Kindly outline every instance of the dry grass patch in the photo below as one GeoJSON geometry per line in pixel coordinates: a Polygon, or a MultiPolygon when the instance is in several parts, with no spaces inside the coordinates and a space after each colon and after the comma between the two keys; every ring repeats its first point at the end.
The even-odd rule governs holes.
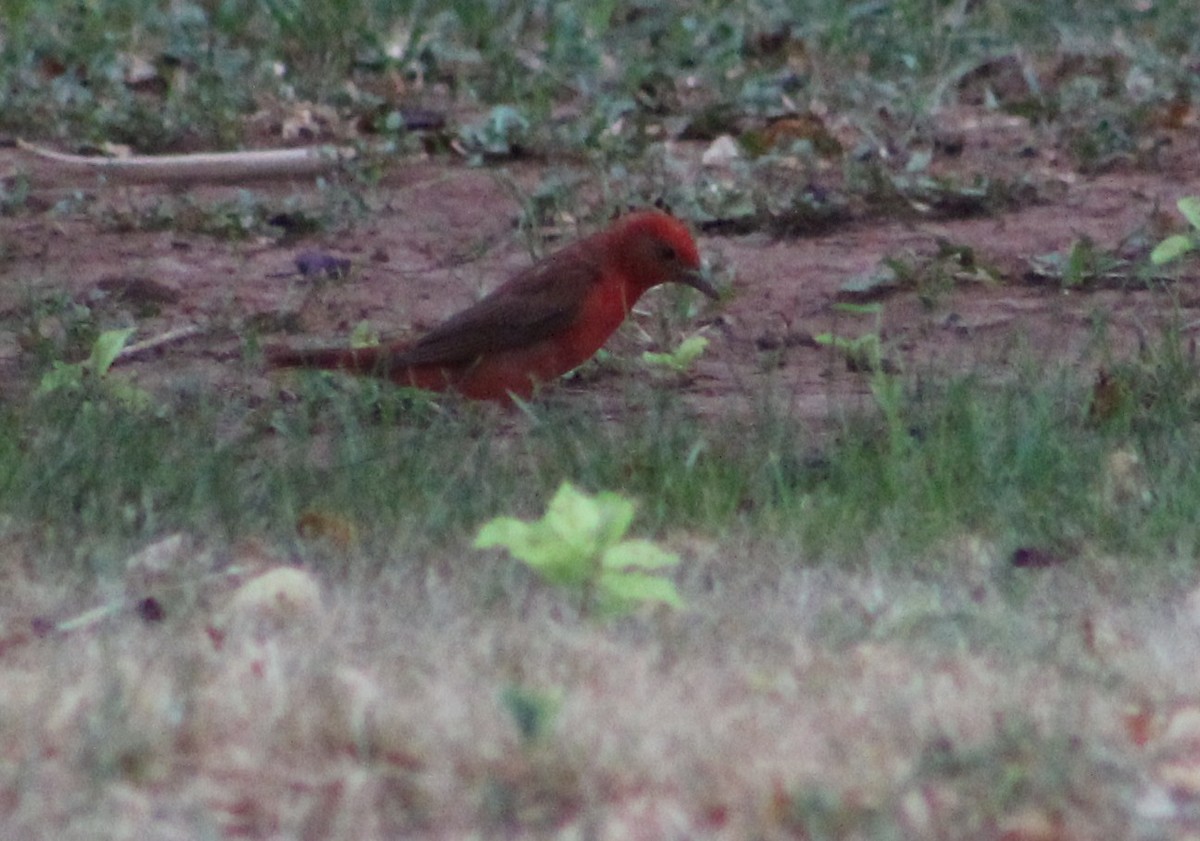
{"type": "Polygon", "coordinates": [[[510,562],[481,554],[432,558],[396,557],[372,580],[287,568],[282,592],[262,585],[261,574],[281,575],[258,550],[208,551],[190,540],[176,570],[149,585],[137,575],[107,594],[122,608],[78,629],[54,631],[51,619],[93,608],[62,582],[12,574],[5,589],[0,814],[11,837],[449,837],[505,831],[512,837],[891,837],[1110,838],[1173,834],[1190,824],[1200,792],[1200,724],[1197,618],[1182,598],[1162,604],[1109,593],[1095,569],[1010,570],[979,548],[963,548],[955,574],[881,572],[803,567],[782,548],[729,539],[713,546],[679,539],[685,565],[677,579],[691,607],[602,624],[581,620],[565,600],[510,562]],[[172,605],[163,617],[145,615],[147,597],[172,605]],[[165,598],[190,580],[189,598],[165,598]],[[255,587],[269,595],[253,604],[245,592],[255,587]]]}

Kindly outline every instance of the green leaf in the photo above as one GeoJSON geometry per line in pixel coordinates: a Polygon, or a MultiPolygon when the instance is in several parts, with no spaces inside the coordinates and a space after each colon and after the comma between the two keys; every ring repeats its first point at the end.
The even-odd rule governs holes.
{"type": "Polygon", "coordinates": [[[597,542],[602,523],[602,515],[596,502],[567,483],[563,483],[552,499],[542,520],[548,535],[556,539],[565,547],[570,547],[572,553],[584,557],[593,556],[599,549],[597,542]]]}
{"type": "Polygon", "coordinates": [[[165,407],[158,405],[150,393],[126,382],[109,381],[109,392],[113,398],[132,409],[142,411],[153,409],[165,411],[165,407]]]}
{"type": "Polygon", "coordinates": [[[537,740],[546,734],[552,725],[561,704],[561,699],[558,693],[545,692],[518,686],[510,686],[502,690],[500,697],[502,703],[512,717],[523,740],[528,743],[537,740]]]}
{"type": "Polygon", "coordinates": [[[883,305],[876,302],[870,303],[835,302],[832,307],[835,311],[858,315],[879,315],[883,310],[883,305]]]}
{"type": "Polygon", "coordinates": [[[620,609],[616,602],[624,602],[631,606],[648,602],[664,604],[677,608],[684,608],[684,602],[678,593],[673,581],[663,577],[644,573],[606,573],[600,577],[599,586],[607,609],[620,609]]]}
{"type": "Polygon", "coordinates": [[[544,520],[547,526],[566,544],[589,557],[595,557],[605,549],[621,539],[631,523],[634,515],[634,505],[613,492],[607,492],[591,497],[573,487],[570,483],[564,482],[549,504],[544,520]]]}
{"type": "Polygon", "coordinates": [[[1190,235],[1178,234],[1167,237],[1152,250],[1150,257],[1151,263],[1156,266],[1171,262],[1196,248],[1196,243],[1190,235]]]}
{"type": "Polygon", "coordinates": [[[380,344],[380,338],[377,331],[373,330],[368,320],[362,320],[355,327],[350,336],[350,346],[356,349],[376,346],[380,344]]]}
{"type": "Polygon", "coordinates": [[[662,549],[650,540],[632,539],[622,542],[608,549],[604,554],[602,560],[602,567],[607,570],[621,570],[634,568],[646,570],[659,569],[677,565],[679,561],[678,555],[662,549]]]}
{"type": "Polygon", "coordinates": [[[821,346],[832,347],[848,354],[861,352],[873,342],[877,340],[877,336],[871,333],[855,338],[851,338],[835,335],[831,333],[822,333],[813,337],[814,341],[821,346]]]}
{"type": "Polygon", "coordinates": [[[1187,220],[1194,230],[1200,231],[1200,197],[1192,196],[1187,196],[1179,199],[1177,203],[1177,207],[1187,220]]]}
{"type": "Polygon", "coordinates": [[[578,585],[585,581],[590,573],[588,563],[593,553],[582,551],[576,546],[562,541],[543,519],[530,524],[514,518],[500,517],[486,523],[481,529],[474,543],[476,548],[504,548],[514,557],[526,564],[552,583],[568,585],[578,585]]]}
{"type": "Polygon", "coordinates": [[[597,550],[603,551],[621,541],[631,525],[635,514],[635,506],[633,502],[613,492],[602,492],[595,499],[601,513],[601,528],[597,535],[597,550]]]}
{"type": "Polygon", "coordinates": [[[497,517],[482,526],[472,546],[481,549],[500,547],[505,549],[516,557],[523,559],[525,549],[531,541],[530,534],[531,528],[529,524],[515,518],[507,517],[497,517]]]}
{"type": "Polygon", "coordinates": [[[103,377],[108,371],[125,345],[130,335],[134,332],[134,328],[124,328],[116,330],[105,331],[99,335],[93,344],[90,357],[85,364],[86,368],[93,372],[97,376],[103,377]]]}
{"type": "Polygon", "coordinates": [[[1063,280],[1068,287],[1080,286],[1094,271],[1092,267],[1095,261],[1095,250],[1090,239],[1085,237],[1073,242],[1066,261],[1063,280]]]}
{"type": "Polygon", "coordinates": [[[708,339],[699,335],[693,335],[682,342],[674,351],[666,353],[643,352],[642,359],[644,363],[653,366],[665,367],[678,372],[683,372],[689,369],[692,364],[704,351],[708,344],[708,339]]]}
{"type": "Polygon", "coordinates": [[[43,375],[36,391],[36,395],[43,395],[59,389],[79,387],[82,383],[82,366],[78,364],[70,364],[59,361],[54,361],[50,370],[43,375]]]}

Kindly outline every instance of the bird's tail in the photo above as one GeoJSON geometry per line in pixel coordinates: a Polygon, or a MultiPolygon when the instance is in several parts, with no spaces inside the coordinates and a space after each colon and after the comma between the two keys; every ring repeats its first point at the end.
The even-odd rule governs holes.
{"type": "MultiPolygon", "coordinates": [[[[396,344],[357,348],[330,347],[309,349],[295,349],[284,347],[268,348],[265,352],[266,363],[273,368],[301,368],[333,370],[388,379],[398,385],[432,391],[440,391],[459,388],[462,372],[439,365],[411,365],[404,359],[404,348],[396,344]]],[[[507,391],[486,387],[482,390],[468,388],[463,394],[476,399],[506,399],[507,391]]]]}
{"type": "Polygon", "coordinates": [[[345,371],[351,373],[367,375],[388,376],[386,357],[380,352],[387,349],[378,346],[358,348],[327,348],[297,349],[282,347],[268,348],[265,354],[268,365],[277,368],[308,368],[345,371]]]}

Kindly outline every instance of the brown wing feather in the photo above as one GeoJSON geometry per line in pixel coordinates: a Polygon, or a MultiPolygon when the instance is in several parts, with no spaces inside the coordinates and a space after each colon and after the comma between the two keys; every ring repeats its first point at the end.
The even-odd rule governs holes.
{"type": "Polygon", "coordinates": [[[509,280],[477,303],[447,320],[389,361],[394,366],[451,365],[470,362],[483,355],[513,348],[527,346],[551,337],[568,327],[578,316],[587,292],[601,276],[601,265],[576,246],[551,255],[509,280]]]}

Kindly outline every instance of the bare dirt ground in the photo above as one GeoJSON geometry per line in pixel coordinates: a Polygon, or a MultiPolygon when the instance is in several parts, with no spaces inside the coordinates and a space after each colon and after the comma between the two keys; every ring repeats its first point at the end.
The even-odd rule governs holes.
{"type": "MultiPolygon", "coordinates": [[[[1016,346],[1048,360],[1101,364],[1091,341],[1101,313],[1110,326],[1105,351],[1118,357],[1152,334],[1169,299],[1157,291],[1100,284],[1080,291],[1027,280],[1030,257],[1067,249],[1082,236],[1111,251],[1140,231],[1151,245],[1170,227],[1182,224],[1173,207],[1177,197],[1200,191],[1200,136],[1193,129],[1173,133],[1152,172],[1115,165],[1103,174],[1079,176],[1053,151],[1038,151],[1036,134],[1021,121],[966,112],[953,118],[964,147],[953,159],[935,159],[935,170],[1002,177],[1033,176],[1041,186],[1037,200],[999,214],[967,219],[860,219],[824,236],[700,236],[701,251],[732,271],[733,293],[718,310],[701,313],[712,342],[686,389],[705,410],[719,413],[740,395],[759,393],[768,379],[794,402],[794,412],[816,419],[829,413],[831,398],[862,392],[862,378],[808,338],[828,330],[851,337],[872,330],[871,322],[840,315],[832,307],[844,283],[892,256],[931,257],[941,241],[968,247],[996,281],[956,283],[930,297],[910,290],[883,295],[882,334],[890,357],[908,367],[1002,372],[1016,346]]],[[[116,321],[137,323],[139,340],[194,325],[196,336],[122,363],[146,386],[169,381],[210,382],[217,391],[272,388],[260,372],[233,363],[248,325],[266,342],[339,343],[363,319],[384,335],[414,336],[478,297],[532,259],[515,225],[519,208],[511,190],[490,172],[443,161],[397,161],[378,188],[375,213],[336,232],[281,243],[267,238],[231,242],[202,234],[121,229],[114,221],[141,212],[172,192],[159,188],[62,184],[51,166],[12,150],[0,151],[0,172],[28,171],[35,201],[46,208],[81,191],[95,200],[88,213],[23,215],[4,223],[6,283],[0,286],[0,313],[11,325],[36,300],[61,292],[116,321]],[[354,269],[346,281],[319,285],[295,275],[295,255],[316,248],[349,259],[354,269]]],[[[0,377],[9,382],[22,371],[18,330],[0,330],[0,377]]],[[[261,197],[302,195],[312,184],[250,184],[261,197]]],[[[507,168],[516,184],[533,184],[547,166],[524,162],[507,168]]],[[[237,191],[231,187],[190,188],[196,202],[231,200],[237,191]]],[[[1186,313],[1200,305],[1200,297],[1180,284],[1176,301],[1186,313]]],[[[627,330],[611,346],[617,353],[638,351],[627,330]]],[[[603,376],[587,382],[590,389],[620,388],[620,379],[603,376]]],[[[679,144],[677,155],[697,160],[703,144],[679,144]]],[[[34,328],[53,332],[54,322],[34,328]]]]}

